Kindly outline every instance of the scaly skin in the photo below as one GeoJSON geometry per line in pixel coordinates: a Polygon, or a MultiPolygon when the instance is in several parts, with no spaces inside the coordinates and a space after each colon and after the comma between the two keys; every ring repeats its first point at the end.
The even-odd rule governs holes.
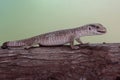
{"type": "Polygon", "coordinates": [[[70,43],[70,47],[73,49],[77,49],[79,48],[78,46],[74,46],[74,40],[75,40],[79,43],[83,44],[81,40],[80,41],[80,37],[87,36],[100,35],[105,34],[107,30],[105,29],[107,28],[103,27],[104,26],[98,23],[93,23],[95,24],[89,24],[81,26],[81,27],[70,29],[61,30],[47,33],[36,36],[31,38],[20,40],[14,41],[10,41],[3,43],[2,47],[1,48],[5,49],[11,47],[21,47],[28,48],[32,47],[32,46],[37,44],[45,46],[50,46],[63,45],[67,43],[70,43]]]}

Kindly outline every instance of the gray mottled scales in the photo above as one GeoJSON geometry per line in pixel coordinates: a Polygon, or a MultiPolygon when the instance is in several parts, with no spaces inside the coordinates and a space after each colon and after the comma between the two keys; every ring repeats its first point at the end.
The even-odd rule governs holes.
{"type": "Polygon", "coordinates": [[[37,44],[39,45],[46,46],[50,46],[63,45],[67,43],[70,43],[70,47],[73,49],[77,49],[79,48],[78,46],[74,46],[74,40],[78,41],[77,42],[82,44],[82,40],[81,42],[80,37],[87,36],[100,35],[105,34],[107,30],[105,29],[107,28],[103,27],[104,26],[98,23],[93,23],[95,24],[91,24],[83,25],[83,26],[71,29],[68,29],[56,31],[43,34],[30,38],[21,40],[14,41],[10,41],[3,43],[2,47],[0,48],[7,49],[5,48],[16,47],[21,47],[28,48],[32,47],[32,46],[37,44]]]}

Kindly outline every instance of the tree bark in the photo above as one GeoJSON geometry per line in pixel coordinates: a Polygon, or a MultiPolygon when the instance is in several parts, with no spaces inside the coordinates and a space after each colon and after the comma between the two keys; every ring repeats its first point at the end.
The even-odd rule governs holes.
{"type": "Polygon", "coordinates": [[[9,49],[11,50],[5,49],[0,49],[0,80],[120,80],[120,43],[111,43],[107,44],[90,44],[80,45],[80,49],[76,50],[72,50],[69,46],[63,46],[51,47],[47,47],[33,48],[28,50],[20,49],[9,49]]]}

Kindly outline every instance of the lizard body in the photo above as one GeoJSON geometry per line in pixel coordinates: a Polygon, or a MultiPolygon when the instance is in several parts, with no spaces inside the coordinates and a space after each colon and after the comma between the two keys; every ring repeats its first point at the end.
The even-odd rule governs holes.
{"type": "Polygon", "coordinates": [[[74,40],[78,41],[77,42],[82,44],[82,40],[81,42],[80,37],[85,36],[101,35],[106,33],[106,31],[107,31],[105,27],[102,27],[104,26],[98,23],[93,23],[95,24],[91,24],[83,25],[83,26],[71,29],[68,29],[56,31],[43,34],[36,36],[26,39],[13,41],[9,41],[4,43],[3,44],[1,48],[5,49],[9,47],[22,47],[29,48],[36,44],[42,45],[45,46],[52,46],[59,45],[63,45],[67,43],[70,43],[71,48],[74,49],[78,49],[78,46],[74,46],[74,40]]]}

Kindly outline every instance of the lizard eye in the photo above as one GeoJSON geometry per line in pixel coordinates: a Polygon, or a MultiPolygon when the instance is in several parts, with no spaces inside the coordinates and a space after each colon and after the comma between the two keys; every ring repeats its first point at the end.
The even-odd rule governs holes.
{"type": "Polygon", "coordinates": [[[89,27],[89,30],[91,30],[91,27],[89,27]]]}

